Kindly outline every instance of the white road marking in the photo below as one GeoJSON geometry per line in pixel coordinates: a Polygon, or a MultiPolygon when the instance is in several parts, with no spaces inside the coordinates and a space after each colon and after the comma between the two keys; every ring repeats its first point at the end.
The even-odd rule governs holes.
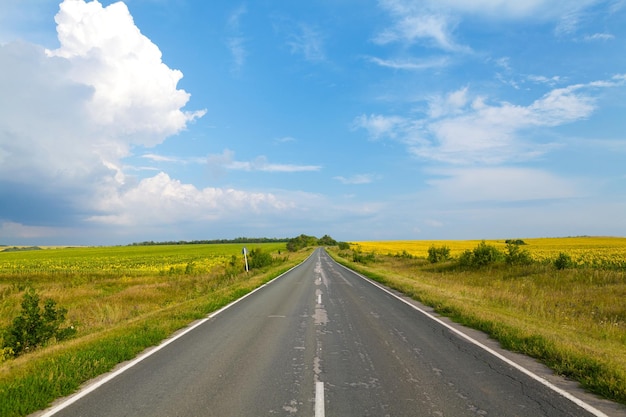
{"type": "Polygon", "coordinates": [[[325,417],[324,390],[324,382],[316,382],[315,405],[315,410],[314,417],[325,417]]]}
{"type": "Polygon", "coordinates": [[[322,304],[322,294],[318,294],[317,300],[317,304],[322,304]]]}
{"type": "Polygon", "coordinates": [[[509,365],[564,397],[590,413],[597,417],[610,417],[596,408],[546,380],[520,365],[455,328],[408,301],[398,296],[386,288],[370,279],[352,270],[341,264],[337,263],[338,265],[351,272],[378,288],[400,301],[408,305],[422,314],[438,323],[467,341],[491,354],[509,365]]]}

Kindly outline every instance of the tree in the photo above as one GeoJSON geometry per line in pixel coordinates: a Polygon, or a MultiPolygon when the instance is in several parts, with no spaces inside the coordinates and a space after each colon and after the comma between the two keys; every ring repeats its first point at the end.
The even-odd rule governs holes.
{"type": "Polygon", "coordinates": [[[33,289],[29,289],[24,295],[21,307],[22,307],[21,314],[14,319],[11,326],[4,331],[3,344],[2,348],[10,348],[14,356],[30,351],[44,344],[54,337],[58,340],[62,340],[73,336],[76,332],[73,326],[60,328],[64,321],[67,310],[63,308],[57,308],[55,300],[49,299],[45,299],[43,310],[40,307],[40,300],[39,296],[33,289]]]}

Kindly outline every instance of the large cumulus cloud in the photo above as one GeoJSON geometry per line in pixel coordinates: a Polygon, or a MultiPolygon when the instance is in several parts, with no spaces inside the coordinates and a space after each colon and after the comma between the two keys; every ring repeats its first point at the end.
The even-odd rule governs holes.
{"type": "Polygon", "coordinates": [[[181,71],[169,68],[163,61],[160,49],[137,28],[126,5],[120,2],[104,7],[97,1],[66,0],[61,3],[56,18],[59,48],[50,50],[34,44],[18,41],[0,45],[0,95],[4,98],[0,102],[0,227],[7,238],[31,235],[39,229],[51,233],[49,228],[76,228],[89,222],[120,224],[136,219],[160,221],[180,218],[179,212],[202,212],[202,204],[210,208],[221,205],[231,207],[241,201],[244,209],[259,202],[274,207],[283,207],[270,195],[240,195],[247,193],[200,190],[162,174],[140,181],[128,176],[123,167],[123,160],[130,155],[135,146],[154,146],[185,129],[189,123],[204,115],[204,110],[184,110],[191,95],[177,86],[183,75],[181,71]],[[155,208],[167,209],[168,216],[142,217],[142,199],[151,202],[155,208]],[[159,184],[169,191],[167,196],[154,192],[153,184],[159,184]]]}

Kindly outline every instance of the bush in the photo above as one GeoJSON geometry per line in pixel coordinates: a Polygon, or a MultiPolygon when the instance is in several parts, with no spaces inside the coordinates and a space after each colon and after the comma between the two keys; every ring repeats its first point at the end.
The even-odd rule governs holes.
{"type": "Polygon", "coordinates": [[[350,248],[350,244],[347,242],[338,242],[338,248],[341,250],[349,250],[350,248]]]}
{"type": "Polygon", "coordinates": [[[560,270],[572,267],[573,263],[571,258],[568,254],[564,253],[561,252],[555,260],[554,263],[555,267],[560,270]]]}
{"type": "Polygon", "coordinates": [[[480,267],[489,265],[494,263],[502,259],[503,257],[502,253],[494,246],[485,243],[483,240],[473,251],[473,262],[476,266],[480,267]]]}
{"type": "Polygon", "coordinates": [[[507,252],[505,256],[506,263],[510,265],[528,265],[532,263],[532,258],[530,254],[527,250],[520,248],[519,243],[507,243],[507,252]]]}
{"type": "Polygon", "coordinates": [[[465,267],[480,268],[495,263],[504,259],[505,258],[502,252],[498,250],[495,246],[487,244],[483,240],[473,251],[467,250],[460,255],[459,262],[460,266],[465,267]]]}
{"type": "Polygon", "coordinates": [[[249,269],[256,269],[272,265],[274,259],[270,253],[264,252],[259,248],[255,248],[249,252],[248,257],[248,261],[249,269]]]}
{"type": "Polygon", "coordinates": [[[375,261],[375,254],[371,252],[364,255],[361,251],[357,250],[358,251],[353,251],[353,262],[364,264],[375,261]]]}
{"type": "Polygon", "coordinates": [[[433,245],[428,250],[428,256],[427,258],[430,263],[436,263],[448,260],[450,259],[450,249],[445,245],[438,248],[433,245]]]}
{"type": "Polygon", "coordinates": [[[20,315],[14,319],[12,325],[4,331],[2,350],[3,348],[3,356],[10,352],[14,356],[29,352],[38,347],[43,345],[51,339],[62,340],[66,339],[74,335],[76,331],[73,326],[61,328],[61,326],[65,320],[66,309],[62,308],[57,308],[55,300],[49,299],[45,299],[42,311],[39,305],[40,299],[38,294],[33,289],[29,289],[24,295],[21,306],[22,310],[20,315]]]}

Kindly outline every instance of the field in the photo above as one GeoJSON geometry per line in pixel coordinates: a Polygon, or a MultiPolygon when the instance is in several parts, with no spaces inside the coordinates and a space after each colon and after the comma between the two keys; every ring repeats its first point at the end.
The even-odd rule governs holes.
{"type": "MultiPolygon", "coordinates": [[[[224,273],[225,267],[233,256],[237,256],[241,271],[243,267],[242,245],[236,244],[190,245],[64,248],[9,252],[0,252],[0,327],[6,327],[18,311],[23,290],[30,287],[41,293],[42,297],[51,297],[68,310],[68,317],[84,334],[180,301],[198,296],[220,283],[219,275],[224,273]]],[[[284,243],[249,245],[251,249],[258,247],[270,252],[286,251],[284,243]]]]}
{"type": "MultiPolygon", "coordinates": [[[[479,267],[465,267],[460,264],[459,257],[466,250],[472,251],[482,241],[430,241],[352,242],[352,251],[335,251],[337,258],[346,264],[433,307],[460,322],[482,330],[501,342],[504,347],[536,357],[559,373],[580,381],[587,389],[626,404],[626,274],[626,238],[601,238],[582,237],[554,239],[522,239],[527,244],[519,246],[530,254],[533,261],[514,266],[503,261],[479,267]],[[430,263],[427,258],[430,246],[449,246],[452,259],[438,263],[430,263]],[[557,268],[554,261],[560,254],[566,254],[573,262],[565,268],[557,268]]],[[[508,249],[503,241],[485,241],[503,252],[508,249]]]]}
{"type": "Polygon", "coordinates": [[[0,354],[0,415],[4,417],[26,415],[44,407],[55,398],[69,394],[85,381],[109,370],[119,362],[130,359],[146,348],[156,344],[181,327],[238,298],[304,259],[307,252],[287,253],[285,243],[246,244],[249,253],[253,251],[271,255],[271,264],[244,272],[243,244],[235,244],[62,248],[0,252],[0,328],[7,328],[20,312],[22,299],[27,289],[35,289],[42,299],[51,298],[61,307],[67,309],[67,325],[73,325],[77,330],[76,337],[62,342],[51,341],[48,345],[16,358],[0,354]]]}
{"type": "MultiPolygon", "coordinates": [[[[567,253],[577,265],[583,267],[614,268],[621,269],[626,268],[626,238],[618,237],[568,237],[566,238],[540,238],[522,239],[525,244],[521,246],[528,251],[533,259],[539,262],[551,261],[557,258],[560,253],[567,253]]],[[[473,249],[482,241],[478,240],[447,240],[431,241],[425,240],[423,241],[383,241],[379,242],[369,241],[352,242],[353,246],[365,252],[373,252],[381,254],[400,254],[404,251],[412,255],[427,258],[428,250],[431,246],[448,246],[451,256],[458,256],[464,251],[473,249]]],[[[490,244],[502,250],[506,249],[506,240],[484,240],[490,244]]]]}

